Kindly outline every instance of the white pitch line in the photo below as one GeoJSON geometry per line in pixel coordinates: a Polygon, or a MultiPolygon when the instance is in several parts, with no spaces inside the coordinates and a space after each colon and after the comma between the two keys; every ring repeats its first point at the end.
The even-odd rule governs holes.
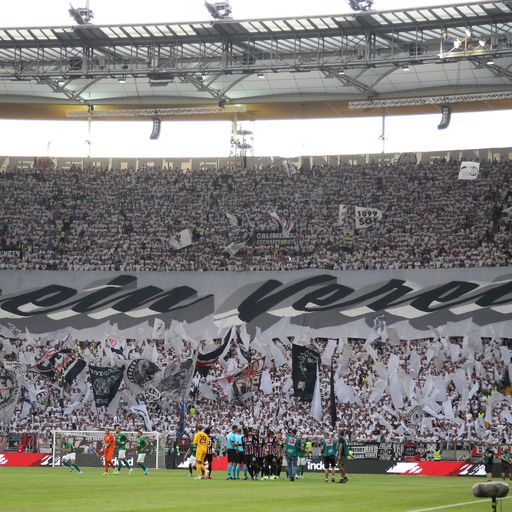
{"type": "MultiPolygon", "coordinates": [[[[427,512],[431,511],[442,510],[450,508],[460,507],[461,506],[472,505],[480,503],[485,503],[481,500],[476,500],[478,501],[462,502],[448,505],[432,507],[428,508],[411,510],[406,512],[427,512]]],[[[510,497],[501,498],[501,499],[506,500],[512,498],[512,497],[508,496],[510,497]]]]}

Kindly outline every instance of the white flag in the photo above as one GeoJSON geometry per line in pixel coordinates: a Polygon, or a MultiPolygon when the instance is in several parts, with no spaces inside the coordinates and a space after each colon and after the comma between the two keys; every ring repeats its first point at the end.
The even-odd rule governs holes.
{"type": "Polygon", "coordinates": [[[192,245],[192,231],[189,229],[185,229],[180,232],[171,238],[169,243],[172,248],[176,250],[179,250],[191,245],[192,245]]]}
{"type": "Polygon", "coordinates": [[[155,318],[153,326],[152,338],[155,339],[162,339],[164,338],[165,330],[165,324],[161,319],[157,318],[155,318]]]}
{"type": "Polygon", "coordinates": [[[140,404],[129,407],[131,411],[139,416],[144,420],[145,426],[148,431],[152,431],[153,427],[150,417],[145,404],[140,404]]]}
{"type": "Polygon", "coordinates": [[[461,162],[458,179],[461,180],[476,180],[479,174],[480,162],[465,161],[467,162],[461,162]]]}
{"type": "Polygon", "coordinates": [[[279,216],[276,211],[269,211],[268,214],[275,220],[280,224],[282,223],[282,219],[279,216]]]}
{"type": "Polygon", "coordinates": [[[340,204],[339,206],[338,217],[338,225],[342,225],[346,217],[347,209],[348,207],[345,205],[340,204]]]}
{"type": "Polygon", "coordinates": [[[280,226],[281,230],[281,231],[285,236],[289,236],[294,226],[294,221],[288,221],[283,217],[279,217],[279,216],[276,211],[269,211],[268,213],[273,219],[277,221],[280,226]]]}
{"type": "Polygon", "coordinates": [[[356,229],[363,229],[375,224],[378,220],[382,219],[383,213],[381,210],[373,208],[359,207],[355,207],[356,223],[356,229]]]}
{"type": "Polygon", "coordinates": [[[268,370],[264,370],[261,375],[260,386],[260,390],[266,395],[271,394],[273,390],[272,382],[270,374],[268,370]]]}
{"type": "Polygon", "coordinates": [[[247,245],[247,242],[240,242],[238,243],[232,242],[224,248],[224,252],[226,252],[232,256],[233,257],[241,250],[247,245]]]}
{"type": "Polygon", "coordinates": [[[313,398],[311,404],[311,416],[317,420],[318,422],[322,422],[323,416],[320,388],[320,381],[318,367],[317,368],[316,380],[315,384],[313,398]]]}
{"type": "Polygon", "coordinates": [[[229,223],[232,227],[237,227],[239,223],[238,218],[234,215],[228,212],[225,212],[225,214],[229,223]]]}

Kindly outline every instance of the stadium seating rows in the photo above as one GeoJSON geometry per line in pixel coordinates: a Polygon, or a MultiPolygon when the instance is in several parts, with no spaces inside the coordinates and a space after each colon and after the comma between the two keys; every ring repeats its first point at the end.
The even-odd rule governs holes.
{"type": "MultiPolygon", "coordinates": [[[[512,397],[500,393],[505,368],[500,350],[510,344],[510,340],[479,339],[468,351],[467,339],[451,338],[440,342],[429,339],[402,342],[398,347],[376,342],[369,350],[365,340],[349,339],[347,346],[339,348],[333,360],[336,383],[338,426],[349,432],[353,441],[402,441],[409,438],[427,442],[467,442],[484,440],[498,443],[505,439],[512,441],[505,417],[512,412],[512,397]],[[381,379],[382,366],[387,367],[392,357],[397,357],[400,363],[398,373],[410,383],[402,409],[394,406],[390,388],[381,379]],[[427,405],[436,409],[423,415],[424,421],[414,424],[409,413],[418,406],[421,410],[427,405]],[[437,404],[420,392],[428,380],[446,383],[428,392],[437,404]],[[456,375],[462,369],[468,380],[466,391],[458,385],[456,375]],[[451,403],[452,417],[441,401],[451,403]],[[467,400],[467,389],[472,389],[474,394],[467,400]]],[[[194,404],[195,416],[187,416],[186,423],[192,430],[196,422],[211,425],[215,433],[226,434],[233,423],[269,427],[283,431],[295,427],[305,435],[314,435],[331,430],[329,407],[330,365],[321,365],[321,388],[324,414],[322,424],[312,418],[309,403],[303,403],[293,396],[291,377],[291,340],[275,340],[276,346],[284,356],[284,362],[267,357],[266,367],[272,379],[272,392],[256,390],[250,402],[227,401],[225,385],[218,379],[244,366],[244,361],[233,346],[226,359],[212,368],[205,382],[222,402],[223,406],[199,393],[189,399],[194,404]]],[[[50,343],[37,340],[28,346],[20,339],[0,340],[0,360],[18,361],[28,369],[26,386],[33,390],[30,408],[24,408],[21,400],[11,424],[7,429],[13,432],[45,434],[55,429],[74,430],[94,430],[119,421],[127,431],[142,428],[141,419],[131,412],[126,401],[122,398],[116,411],[99,410],[99,417],[94,406],[89,376],[87,370],[69,387],[33,371],[34,363],[51,350],[50,343]],[[44,390],[42,394],[35,398],[37,390],[44,390]]],[[[123,358],[151,357],[162,369],[179,359],[173,348],[166,347],[161,340],[127,340],[123,358]]],[[[155,430],[175,435],[179,424],[179,405],[162,400],[150,401],[147,395],[141,394],[135,398],[148,406],[155,430]]],[[[105,341],[84,341],[68,340],[66,346],[77,348],[81,357],[91,364],[102,366],[120,365],[124,359],[112,360],[112,353],[105,349],[105,341]]],[[[321,352],[325,351],[327,340],[317,339],[311,341],[321,352]]],[[[181,358],[191,354],[191,347],[186,343],[181,358]]],[[[253,359],[262,356],[253,350],[253,359]]]]}
{"type": "Polygon", "coordinates": [[[507,211],[512,181],[511,162],[482,162],[479,179],[472,181],[457,181],[458,161],[441,161],[427,165],[373,165],[333,168],[314,168],[310,171],[293,174],[280,167],[238,171],[222,170],[194,170],[186,172],[165,169],[123,170],[88,169],[52,170],[11,170],[0,174],[0,248],[3,252],[0,269],[96,270],[284,270],[308,268],[337,269],[388,269],[502,266],[510,263],[511,223],[507,211]],[[277,230],[278,224],[268,215],[271,210],[294,224],[292,244],[279,247],[260,247],[249,243],[234,257],[224,251],[229,243],[250,240],[257,230],[277,230]],[[342,225],[337,225],[339,204],[379,208],[385,213],[381,222],[367,229],[355,230],[353,215],[347,215],[342,225]],[[194,244],[180,251],[171,250],[168,239],[186,227],[193,230],[194,244]],[[227,220],[226,212],[236,216],[240,224],[233,227],[227,220]]]}

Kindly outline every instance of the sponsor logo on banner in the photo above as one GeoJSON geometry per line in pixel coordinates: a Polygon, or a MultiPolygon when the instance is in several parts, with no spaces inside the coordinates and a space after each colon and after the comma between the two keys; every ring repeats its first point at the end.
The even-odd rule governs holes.
{"type": "Polygon", "coordinates": [[[390,467],[386,472],[393,474],[412,475],[435,476],[485,476],[485,470],[484,465],[453,461],[422,461],[420,462],[399,462],[390,467]]]}
{"type": "MultiPolygon", "coordinates": [[[[23,453],[14,452],[10,453],[0,453],[0,466],[17,467],[38,467],[50,459],[51,462],[51,456],[47,454],[37,453],[23,453]]],[[[51,465],[51,463],[47,465],[51,465]]]]}
{"type": "Polygon", "coordinates": [[[55,459],[50,455],[45,455],[41,461],[40,465],[43,466],[60,466],[61,464],[61,460],[59,456],[55,457],[55,459]]]}
{"type": "Polygon", "coordinates": [[[280,232],[268,231],[256,231],[254,237],[254,244],[258,246],[288,245],[294,243],[295,237],[293,234],[280,232]]]}
{"type": "Polygon", "coordinates": [[[349,446],[352,453],[352,458],[355,459],[375,459],[375,460],[379,458],[379,444],[367,444],[361,445],[353,444],[349,446]]]}

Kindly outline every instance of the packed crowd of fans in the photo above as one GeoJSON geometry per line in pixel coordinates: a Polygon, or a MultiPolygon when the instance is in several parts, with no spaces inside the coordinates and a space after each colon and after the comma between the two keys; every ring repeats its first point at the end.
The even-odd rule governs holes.
{"type": "MultiPolygon", "coordinates": [[[[470,335],[463,338],[402,340],[399,345],[390,344],[385,337],[371,342],[351,338],[339,342],[333,355],[327,339],[312,339],[308,345],[322,354],[321,386],[323,421],[312,417],[311,404],[295,397],[292,382],[292,338],[270,340],[273,356],[269,356],[264,343],[251,345],[252,361],[264,360],[262,371],[270,375],[271,387],[256,384],[250,394],[241,399],[232,396],[226,377],[247,366],[233,339],[225,356],[211,368],[207,376],[193,382],[184,419],[178,402],[167,402],[164,395],[156,398],[148,392],[131,394],[124,380],[118,393],[120,399],[113,402],[109,408],[96,409],[87,368],[70,386],[60,378],[49,378],[35,370],[36,363],[53,349],[54,341],[0,338],[0,363],[18,362],[25,375],[24,389],[10,425],[4,425],[4,431],[45,435],[54,430],[95,430],[120,422],[125,430],[147,429],[141,418],[129,410],[130,400],[147,405],[154,430],[176,436],[183,427],[193,430],[195,423],[209,424],[216,433],[226,434],[233,424],[258,426],[284,432],[293,427],[308,437],[332,430],[330,411],[331,359],[337,405],[338,427],[348,431],[353,442],[400,441],[410,439],[432,443],[467,442],[482,440],[499,443],[504,439],[511,443],[512,396],[505,377],[512,346],[509,339],[484,339],[470,335]]],[[[68,339],[62,347],[73,347],[76,355],[92,365],[119,366],[138,358],[145,358],[157,364],[161,369],[191,356],[193,349],[187,341],[179,353],[164,340],[124,340],[122,354],[112,353],[106,341],[78,341],[68,339]]]]}
{"type": "Polygon", "coordinates": [[[133,170],[81,169],[9,170],[0,174],[0,269],[97,270],[287,270],[307,268],[338,269],[390,269],[501,266],[510,264],[511,225],[507,211],[512,185],[512,162],[482,162],[478,179],[471,181],[458,181],[459,161],[440,161],[416,165],[378,164],[318,168],[294,173],[280,167],[238,170],[191,170],[153,169],[133,170]],[[255,231],[276,231],[280,226],[268,213],[273,212],[293,225],[291,243],[277,247],[254,245],[255,231]],[[383,220],[366,229],[355,229],[353,206],[373,207],[383,211],[383,220]],[[193,245],[178,251],[170,247],[169,238],[184,229],[192,229],[193,245]],[[234,257],[225,249],[233,243],[248,242],[234,257]],[[349,205],[346,217],[338,225],[338,206],[349,205]],[[229,222],[226,212],[238,218],[238,225],[229,222]]]}

